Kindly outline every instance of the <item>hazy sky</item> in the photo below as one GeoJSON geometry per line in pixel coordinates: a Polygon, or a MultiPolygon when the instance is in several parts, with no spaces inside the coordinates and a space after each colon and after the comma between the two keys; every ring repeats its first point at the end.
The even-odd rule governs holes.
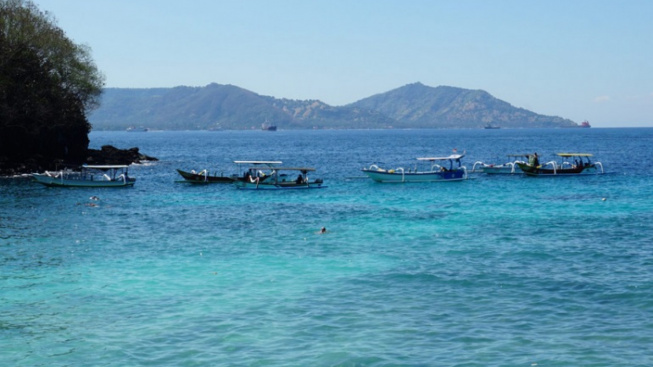
{"type": "Polygon", "coordinates": [[[91,46],[93,59],[105,75],[107,87],[138,88],[206,85],[210,83],[232,84],[263,95],[294,99],[317,99],[337,107],[417,81],[435,87],[441,85],[484,90],[505,101],[541,114],[561,116],[578,122],[589,120],[595,127],[653,126],[653,1],[558,0],[424,0],[301,0],[293,1],[277,0],[34,0],[40,9],[52,13],[68,36],[76,42],[91,46]]]}

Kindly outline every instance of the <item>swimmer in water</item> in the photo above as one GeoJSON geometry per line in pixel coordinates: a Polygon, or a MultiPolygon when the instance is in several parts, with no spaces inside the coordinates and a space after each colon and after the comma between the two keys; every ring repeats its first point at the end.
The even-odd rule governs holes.
{"type": "Polygon", "coordinates": [[[322,227],[320,231],[319,230],[319,234],[325,234],[326,232],[326,227],[322,227]]]}

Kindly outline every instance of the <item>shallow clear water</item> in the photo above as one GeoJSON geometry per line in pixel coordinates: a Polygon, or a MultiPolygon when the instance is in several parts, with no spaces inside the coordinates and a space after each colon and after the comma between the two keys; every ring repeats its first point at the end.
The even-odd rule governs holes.
{"type": "Polygon", "coordinates": [[[649,348],[653,341],[653,170],[648,162],[652,153],[653,129],[557,129],[553,130],[462,130],[215,132],[92,132],[91,146],[139,147],[143,153],[160,158],[158,162],[130,167],[137,184],[129,189],[49,189],[23,179],[0,179],[0,366],[191,366],[208,365],[267,366],[649,366],[653,361],[649,348]],[[552,178],[477,175],[465,182],[384,185],[362,178],[360,169],[374,163],[390,168],[413,165],[415,157],[449,154],[453,148],[467,152],[465,163],[469,169],[476,160],[503,163],[507,154],[537,151],[543,161],[560,151],[592,152],[609,173],[599,176],[552,178]],[[182,183],[174,169],[208,169],[233,173],[235,160],[278,159],[289,165],[313,165],[329,187],[321,190],[270,192],[239,191],[228,185],[194,186],[182,183]],[[96,207],[88,206],[92,195],[100,196],[96,207]],[[328,234],[315,234],[324,225],[328,234]]]}

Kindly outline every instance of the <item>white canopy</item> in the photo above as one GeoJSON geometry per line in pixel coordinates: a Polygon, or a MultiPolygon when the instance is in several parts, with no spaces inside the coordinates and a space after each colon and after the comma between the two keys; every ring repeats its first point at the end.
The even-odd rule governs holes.
{"type": "Polygon", "coordinates": [[[234,161],[234,163],[239,164],[265,164],[270,165],[277,164],[281,164],[284,162],[280,161],[254,161],[242,160],[244,161],[236,160],[238,161],[234,161]]]}
{"type": "Polygon", "coordinates": [[[452,154],[452,155],[445,157],[423,157],[417,158],[417,160],[426,161],[448,160],[456,160],[461,158],[464,157],[464,154],[452,154]]]}
{"type": "Polygon", "coordinates": [[[129,167],[128,165],[83,165],[82,168],[89,169],[109,170],[112,169],[125,169],[129,167]]]}

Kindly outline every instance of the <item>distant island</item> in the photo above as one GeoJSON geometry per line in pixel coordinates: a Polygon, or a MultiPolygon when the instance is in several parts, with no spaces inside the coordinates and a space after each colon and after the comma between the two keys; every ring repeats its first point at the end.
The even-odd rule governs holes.
{"type": "Polygon", "coordinates": [[[447,86],[430,87],[420,83],[414,83],[343,106],[330,106],[318,100],[292,100],[260,95],[248,90],[232,85],[222,85],[213,83],[203,87],[186,87],[140,89],[104,88],[99,107],[88,116],[94,130],[125,130],[136,125],[145,129],[176,130],[228,130],[261,129],[262,124],[272,125],[282,129],[373,129],[406,128],[483,128],[487,126],[500,126],[504,128],[539,128],[578,127],[577,123],[561,117],[541,115],[512,105],[496,98],[482,90],[472,90],[447,86]]]}

